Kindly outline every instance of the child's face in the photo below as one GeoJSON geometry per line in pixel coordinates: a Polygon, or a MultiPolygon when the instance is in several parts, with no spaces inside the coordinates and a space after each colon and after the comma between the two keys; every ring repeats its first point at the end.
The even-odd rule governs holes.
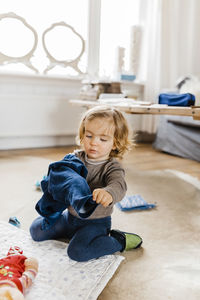
{"type": "Polygon", "coordinates": [[[85,123],[85,131],[83,139],[82,144],[87,155],[89,159],[92,159],[96,161],[99,161],[108,159],[111,151],[113,149],[115,149],[114,144],[114,130],[115,130],[113,122],[112,121],[105,118],[104,119],[96,118],[92,120],[87,120],[85,123]]]}

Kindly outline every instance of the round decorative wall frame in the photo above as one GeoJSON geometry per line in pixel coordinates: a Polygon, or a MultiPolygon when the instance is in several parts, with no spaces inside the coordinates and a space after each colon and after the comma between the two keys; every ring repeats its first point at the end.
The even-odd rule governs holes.
{"type": "Polygon", "coordinates": [[[77,32],[76,32],[74,28],[68,24],[62,21],[63,22],[58,22],[53,24],[43,32],[42,39],[43,47],[50,62],[49,66],[44,70],[44,73],[46,73],[53,68],[58,65],[62,66],[63,67],[70,67],[74,69],[77,73],[82,74],[84,74],[83,73],[78,66],[78,65],[83,54],[85,50],[85,42],[82,36],[77,32]],[[59,26],[63,26],[69,28],[72,32],[74,34],[80,39],[81,43],[81,49],[79,54],[75,59],[67,60],[58,60],[51,54],[47,48],[45,41],[45,37],[47,33],[51,31],[56,27],[58,27],[59,26]]]}
{"type": "Polygon", "coordinates": [[[24,26],[28,28],[33,33],[34,37],[34,43],[32,49],[25,55],[17,57],[8,56],[1,52],[0,53],[0,64],[17,63],[22,63],[31,69],[38,73],[38,70],[32,65],[31,60],[31,59],[36,48],[38,43],[38,37],[37,33],[34,28],[27,23],[25,19],[12,12],[8,12],[10,13],[0,14],[0,21],[3,19],[8,18],[12,18],[17,19],[22,22],[24,26]]]}
{"type": "MultiPolygon", "coordinates": [[[[66,23],[62,21],[63,22],[58,22],[53,24],[43,32],[42,36],[42,40],[43,48],[46,54],[46,55],[50,62],[49,64],[43,72],[46,73],[50,70],[58,65],[64,67],[70,67],[75,70],[79,74],[83,74],[78,65],[83,54],[85,50],[85,42],[83,38],[73,27],[66,23]],[[76,58],[67,60],[58,60],[52,55],[47,47],[45,40],[46,35],[56,27],[63,26],[68,28],[81,42],[80,52],[76,58]]],[[[10,56],[5,54],[0,51],[0,65],[3,65],[11,63],[22,63],[37,73],[39,72],[37,68],[35,68],[31,62],[31,58],[33,57],[38,44],[38,37],[37,33],[33,27],[28,24],[24,18],[12,12],[0,14],[0,20],[7,18],[13,18],[18,20],[22,22],[25,27],[26,27],[33,33],[34,41],[32,49],[25,55],[21,56],[10,56]]]]}

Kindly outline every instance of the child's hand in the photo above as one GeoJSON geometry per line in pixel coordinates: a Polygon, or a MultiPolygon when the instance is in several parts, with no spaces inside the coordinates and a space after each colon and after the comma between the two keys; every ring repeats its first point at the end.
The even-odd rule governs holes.
{"type": "Polygon", "coordinates": [[[103,189],[98,188],[100,189],[95,189],[93,192],[93,200],[97,202],[95,203],[99,203],[101,204],[105,207],[109,206],[111,204],[113,200],[111,194],[110,194],[106,191],[103,189]]]}

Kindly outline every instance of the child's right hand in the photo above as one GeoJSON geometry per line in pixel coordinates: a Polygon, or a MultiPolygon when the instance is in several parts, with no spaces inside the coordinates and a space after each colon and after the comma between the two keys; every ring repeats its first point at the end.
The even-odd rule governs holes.
{"type": "Polygon", "coordinates": [[[98,188],[100,189],[95,189],[93,192],[93,200],[97,202],[95,203],[101,204],[105,207],[109,206],[112,202],[113,200],[111,194],[104,190],[104,189],[98,188]]]}

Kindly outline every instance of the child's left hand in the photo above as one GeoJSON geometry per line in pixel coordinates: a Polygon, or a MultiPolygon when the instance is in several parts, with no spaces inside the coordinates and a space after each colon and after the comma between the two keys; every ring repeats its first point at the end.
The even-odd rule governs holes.
{"type": "Polygon", "coordinates": [[[109,206],[112,202],[113,200],[111,194],[110,194],[106,191],[104,189],[98,188],[100,189],[95,189],[93,192],[93,200],[97,202],[95,203],[101,204],[105,207],[109,206]]]}

